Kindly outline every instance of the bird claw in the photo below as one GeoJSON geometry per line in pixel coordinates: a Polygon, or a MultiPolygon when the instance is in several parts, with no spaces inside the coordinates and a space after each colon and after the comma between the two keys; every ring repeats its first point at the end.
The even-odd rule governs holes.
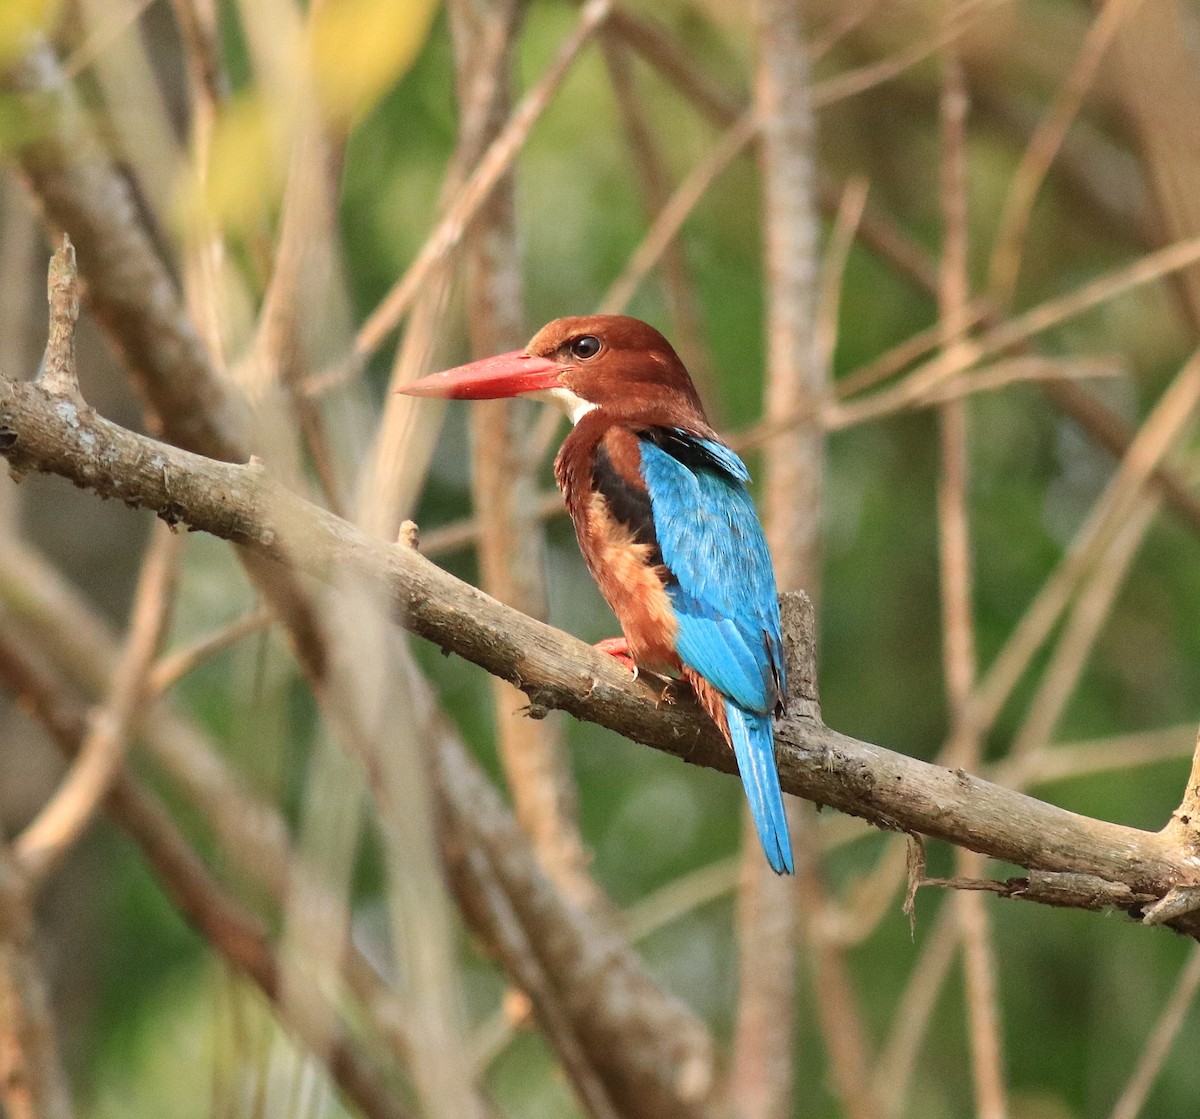
{"type": "Polygon", "coordinates": [[[631,673],[635,681],[639,675],[639,668],[629,651],[627,639],[623,637],[617,637],[603,640],[594,644],[594,648],[613,657],[623,664],[631,673]]]}

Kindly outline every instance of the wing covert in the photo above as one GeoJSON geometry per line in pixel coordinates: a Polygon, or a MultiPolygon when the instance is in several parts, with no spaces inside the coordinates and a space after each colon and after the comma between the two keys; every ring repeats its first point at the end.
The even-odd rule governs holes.
{"type": "Polygon", "coordinates": [[[768,549],[752,501],[742,481],[750,476],[739,458],[726,446],[711,440],[700,440],[672,428],[641,435],[641,472],[649,493],[661,557],[676,581],[666,586],[679,623],[676,646],[682,660],[746,710],[766,714],[777,708],[785,692],[777,592],[768,549]]]}

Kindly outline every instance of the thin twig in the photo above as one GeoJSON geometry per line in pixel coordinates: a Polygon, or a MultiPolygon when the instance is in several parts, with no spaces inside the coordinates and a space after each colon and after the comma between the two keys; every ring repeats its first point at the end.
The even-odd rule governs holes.
{"type": "Polygon", "coordinates": [[[1156,466],[1166,458],[1200,399],[1200,351],[1196,352],[1176,377],[1139,430],[1107,488],[1076,535],[1059,565],[1045,582],[980,681],[973,700],[974,720],[981,726],[990,726],[1038,649],[1046,639],[1077,586],[1113,532],[1122,524],[1156,466]]]}
{"type": "Polygon", "coordinates": [[[69,1090],[61,1062],[47,981],[38,962],[34,939],[34,920],[28,886],[11,859],[7,843],[0,836],[0,1105],[8,1119],[70,1119],[72,1112],[69,1090]]]}
{"type": "MultiPolygon", "coordinates": [[[[581,50],[609,14],[612,0],[587,0],[571,33],[565,38],[550,66],[514,109],[508,121],[491,144],[407,270],[362,325],[355,338],[350,362],[356,369],[398,325],[411,303],[427,282],[434,268],[460,243],[466,229],[523,148],[533,126],[558,91],[581,50]]],[[[306,390],[317,395],[343,380],[346,370],[335,370],[310,380],[306,390]]]]}
{"type": "Polygon", "coordinates": [[[957,41],[980,18],[1008,4],[1011,0],[964,0],[953,9],[945,25],[927,39],[919,41],[894,55],[814,85],[812,91],[812,102],[814,109],[823,109],[834,103],[860,94],[892,80],[957,41]]]}
{"type": "Polygon", "coordinates": [[[1092,24],[1071,70],[1056,92],[1053,103],[1032,134],[1013,177],[1000,219],[990,264],[989,295],[994,306],[1006,309],[1011,303],[1019,273],[1034,203],[1051,165],[1095,78],[1100,65],[1124,19],[1134,12],[1141,0],[1106,0],[1092,24]]]}
{"type": "MultiPolygon", "coordinates": [[[[940,409],[941,459],[937,488],[940,587],[942,598],[943,666],[951,731],[943,755],[947,765],[978,766],[982,735],[971,719],[970,701],[977,670],[973,600],[973,568],[970,544],[968,419],[966,401],[956,399],[940,409]]],[[[968,99],[962,63],[953,45],[944,47],[939,114],[941,145],[940,198],[944,229],[938,296],[942,355],[952,361],[965,346],[970,297],[966,127],[968,99]]],[[[963,943],[968,1030],[976,1113],[983,1119],[1004,1119],[1007,1111],[999,1026],[999,996],[996,986],[994,956],[987,911],[980,895],[963,893],[954,900],[963,943]]],[[[980,876],[984,860],[975,852],[958,852],[956,859],[961,875],[980,876]]],[[[953,14],[944,9],[947,25],[953,14]]]]}
{"type": "Polygon", "coordinates": [[[140,19],[143,13],[151,4],[153,0],[127,0],[124,8],[106,22],[95,24],[87,35],[63,62],[65,75],[74,80],[131,27],[140,19]]]}
{"type": "Polygon", "coordinates": [[[57,791],[14,842],[14,858],[22,873],[32,882],[40,881],[56,868],[90,823],[122,768],[129,741],[146,698],[148,674],[155,654],[170,621],[183,540],[165,525],[159,525],[151,537],[130,616],[129,635],[115,672],[111,692],[104,705],[92,714],[87,734],[57,791]]]}
{"type": "Polygon", "coordinates": [[[741,116],[729,127],[707,158],[700,162],[684,179],[665,203],[626,265],[622,273],[612,284],[600,302],[599,310],[604,313],[617,313],[625,308],[645,278],[656,265],[713,182],[754,139],[759,129],[753,111],[741,116]]]}
{"type": "Polygon", "coordinates": [[[961,929],[952,905],[942,905],[917,961],[910,970],[905,990],[892,1017],[892,1024],[871,1079],[874,1097],[878,1101],[883,1119],[894,1119],[903,1113],[909,1084],[920,1050],[961,939],[961,929]]]}
{"type": "MultiPolygon", "coordinates": [[[[1036,747],[1015,763],[1003,762],[994,769],[992,776],[999,782],[1014,788],[1027,788],[1143,766],[1150,766],[1190,757],[1196,739],[1195,726],[1194,722],[1183,725],[1077,742],[1046,744],[1036,747]]],[[[1196,783],[1200,783],[1200,770],[1196,771],[1196,783]]]]}
{"type": "Polygon", "coordinates": [[[1159,509],[1158,499],[1145,495],[1127,514],[1095,559],[1093,568],[1079,589],[1074,603],[1022,723],[1013,739],[1009,754],[1012,762],[1019,765],[1024,756],[1039,746],[1052,741],[1058,723],[1083,672],[1092,650],[1143,540],[1159,509]]]}
{"type": "Polygon", "coordinates": [[[832,373],[839,325],[839,312],[846,267],[865,209],[869,184],[867,179],[860,177],[847,180],[835,217],[822,262],[822,274],[815,318],[815,345],[818,360],[832,373]]]}
{"type": "Polygon", "coordinates": [[[934,386],[984,359],[1002,353],[1059,324],[1148,283],[1154,282],[1200,261],[1200,237],[1194,237],[1141,257],[1132,264],[1111,271],[1062,296],[1049,300],[1026,312],[991,328],[953,355],[936,358],[912,371],[895,387],[878,392],[859,401],[834,406],[828,410],[826,422],[828,429],[836,430],[878,418],[910,405],[934,386]]]}
{"type": "Polygon", "coordinates": [[[204,635],[186,646],[161,656],[152,667],[146,681],[147,693],[155,697],[163,695],[185,677],[210,660],[231,648],[246,637],[266,630],[274,622],[274,615],[265,608],[255,607],[214,632],[204,635]]]}
{"type": "MultiPolygon", "coordinates": [[[[648,103],[638,86],[629,50],[614,33],[606,28],[601,41],[613,96],[616,101],[636,172],[636,177],[648,217],[661,212],[670,195],[669,173],[662,155],[661,145],[652,128],[648,103]]],[[[673,343],[689,371],[714,424],[719,426],[722,419],[721,397],[707,349],[703,342],[698,299],[690,277],[687,255],[680,240],[674,237],[663,251],[661,263],[661,278],[670,318],[673,343]]]]}

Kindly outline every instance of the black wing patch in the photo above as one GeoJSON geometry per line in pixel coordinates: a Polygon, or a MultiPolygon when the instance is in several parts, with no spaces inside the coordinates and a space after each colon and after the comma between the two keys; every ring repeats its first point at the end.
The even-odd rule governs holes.
{"type": "Polygon", "coordinates": [[[744,463],[728,446],[714,439],[705,438],[675,427],[658,426],[637,431],[640,438],[655,445],[695,473],[705,469],[716,469],[742,482],[748,482],[750,477],[744,463]]]}
{"type": "Polygon", "coordinates": [[[613,518],[630,532],[635,542],[650,547],[650,561],[655,565],[663,565],[662,555],[656,533],[650,497],[646,488],[628,480],[617,470],[604,446],[600,445],[596,451],[592,469],[592,486],[605,498],[613,518]]]}

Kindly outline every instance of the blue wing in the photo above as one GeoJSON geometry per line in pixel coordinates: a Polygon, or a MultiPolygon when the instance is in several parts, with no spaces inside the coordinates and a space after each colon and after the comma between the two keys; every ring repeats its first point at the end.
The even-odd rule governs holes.
{"type": "Polygon", "coordinates": [[[656,536],[663,560],[674,580],[667,588],[679,625],[677,648],[682,660],[746,710],[761,714],[771,713],[786,695],[777,592],[768,549],[752,502],[743,484],[750,476],[737,454],[722,444],[673,432],[662,445],[648,438],[641,438],[642,474],[650,496],[656,536]]]}
{"type": "Polygon", "coordinates": [[[678,622],[676,649],[682,661],[722,692],[731,741],[759,837],[771,867],[781,874],[794,870],[774,752],[771,713],[782,704],[786,689],[777,592],[770,556],[754,506],[744,486],[750,476],[739,457],[725,445],[672,429],[660,429],[641,437],[641,473],[649,494],[658,546],[671,579],[666,588],[678,622]]]}

